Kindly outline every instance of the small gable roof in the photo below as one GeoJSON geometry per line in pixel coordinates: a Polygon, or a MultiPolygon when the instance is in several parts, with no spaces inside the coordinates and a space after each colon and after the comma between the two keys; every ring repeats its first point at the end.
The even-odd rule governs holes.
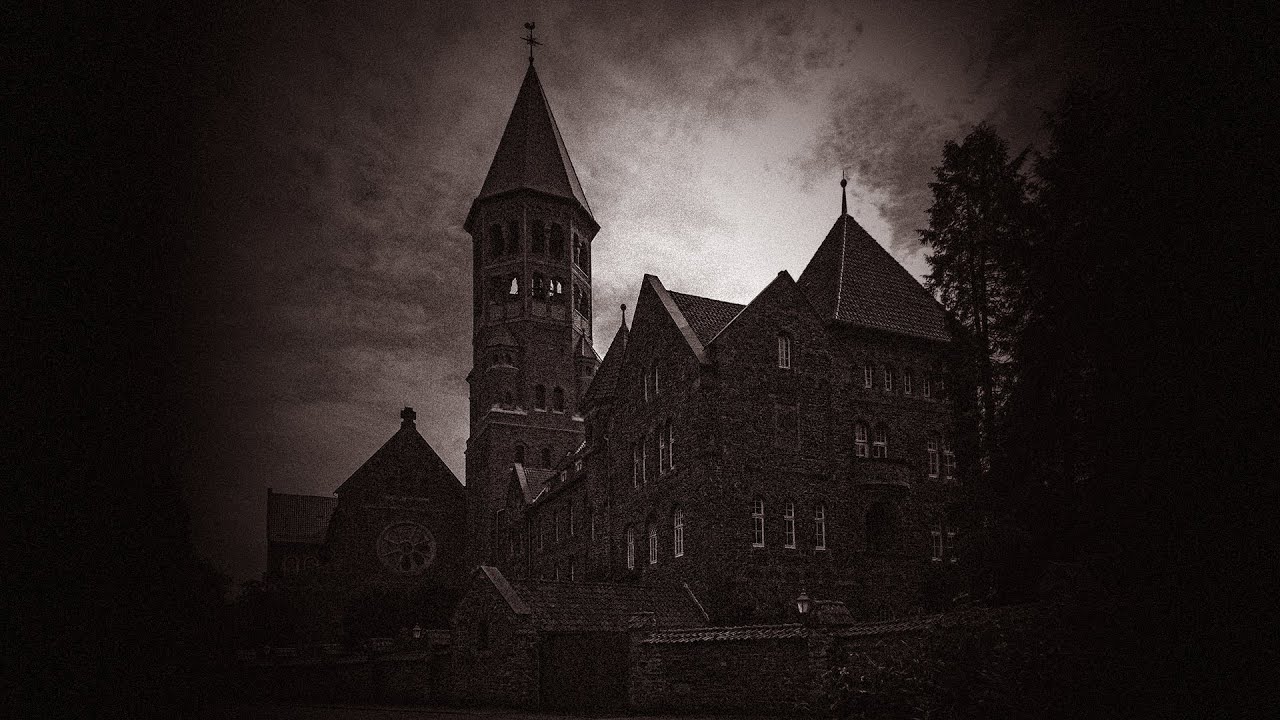
{"type": "Polygon", "coordinates": [[[520,489],[526,503],[531,504],[540,496],[546,487],[548,478],[553,474],[549,469],[535,468],[525,468],[522,463],[514,463],[512,470],[514,478],[520,489]]]}
{"type": "Polygon", "coordinates": [[[441,493],[461,497],[465,491],[453,473],[424,438],[418,432],[413,418],[416,417],[411,408],[405,408],[401,428],[345,481],[335,491],[338,495],[369,483],[390,481],[400,483],[403,490],[420,492],[426,495],[441,493]]]}
{"type": "Polygon", "coordinates": [[[332,496],[322,496],[276,493],[268,489],[268,542],[284,542],[314,544],[324,544],[330,520],[337,503],[337,498],[332,496]]]}
{"type": "Polygon", "coordinates": [[[657,628],[693,627],[707,625],[707,619],[687,590],[671,586],[647,586],[611,583],[562,582],[522,580],[510,583],[516,593],[529,607],[535,624],[540,630],[553,632],[604,630],[626,630],[631,618],[637,614],[652,613],[653,626],[657,628]]]}
{"type": "Polygon", "coordinates": [[[613,397],[615,392],[621,368],[625,361],[625,356],[628,337],[629,332],[624,317],[603,359],[598,367],[584,396],[584,400],[588,403],[613,397]]]}
{"type": "Polygon", "coordinates": [[[943,309],[926,289],[850,216],[845,214],[838,219],[809,262],[797,283],[820,315],[827,319],[946,343],[950,338],[943,309]]]}
{"type": "Polygon", "coordinates": [[[744,306],[739,304],[688,294],[668,291],[669,295],[686,319],[690,327],[701,342],[706,345],[726,326],[734,319],[744,306]]]}

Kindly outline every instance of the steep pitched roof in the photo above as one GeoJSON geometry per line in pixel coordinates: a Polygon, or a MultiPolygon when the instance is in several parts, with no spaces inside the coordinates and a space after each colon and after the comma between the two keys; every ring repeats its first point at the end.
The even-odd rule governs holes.
{"type": "Polygon", "coordinates": [[[688,294],[668,291],[670,296],[680,310],[697,337],[705,346],[722,329],[734,319],[744,306],[739,304],[688,294]]]}
{"type": "Polygon", "coordinates": [[[624,363],[628,336],[629,332],[624,318],[603,359],[598,367],[584,396],[584,400],[588,403],[608,398],[612,398],[616,389],[620,369],[624,363]]]}
{"type": "Polygon", "coordinates": [[[944,342],[950,340],[943,309],[921,285],[849,215],[844,214],[837,220],[801,275],[798,283],[816,310],[825,317],[855,325],[944,342]]]}
{"type": "Polygon", "coordinates": [[[339,494],[368,483],[390,481],[400,483],[404,491],[416,491],[424,494],[447,493],[462,496],[463,487],[454,474],[418,432],[414,420],[416,416],[411,408],[405,408],[401,428],[345,481],[334,492],[339,494]]]}
{"type": "Polygon", "coordinates": [[[494,158],[477,200],[519,189],[529,189],[576,201],[590,217],[591,211],[532,62],[528,68],[494,158]]]}
{"type": "Polygon", "coordinates": [[[512,588],[531,610],[535,624],[543,631],[558,631],[623,630],[627,628],[629,618],[638,613],[652,613],[653,626],[659,628],[693,627],[706,625],[706,618],[687,590],[669,586],[647,586],[607,583],[556,582],[523,580],[510,583],[512,588]]]}
{"type": "Polygon", "coordinates": [[[268,497],[268,542],[287,542],[317,544],[322,544],[325,540],[329,523],[337,501],[337,497],[274,493],[269,488],[268,497]]]}

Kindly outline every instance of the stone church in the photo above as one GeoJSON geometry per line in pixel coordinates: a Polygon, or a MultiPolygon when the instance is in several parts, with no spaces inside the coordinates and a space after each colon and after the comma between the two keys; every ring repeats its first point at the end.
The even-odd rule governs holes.
{"type": "Polygon", "coordinates": [[[857,617],[882,617],[928,609],[957,587],[964,566],[961,540],[965,534],[948,388],[952,341],[943,310],[926,290],[847,213],[845,204],[798,280],[783,270],[745,306],[668,288],[657,276],[643,276],[630,325],[625,310],[603,360],[595,353],[592,332],[592,244],[599,229],[531,60],[491,165],[463,226],[473,239],[473,359],[465,490],[414,427],[413,410],[405,409],[401,429],[329,498],[268,493],[270,577],[295,586],[314,578],[346,600],[328,606],[348,624],[369,592],[417,592],[414,614],[400,621],[439,624],[480,566],[494,583],[606,583],[624,588],[682,588],[712,623],[767,622],[787,617],[800,593],[844,602],[857,617]]]}

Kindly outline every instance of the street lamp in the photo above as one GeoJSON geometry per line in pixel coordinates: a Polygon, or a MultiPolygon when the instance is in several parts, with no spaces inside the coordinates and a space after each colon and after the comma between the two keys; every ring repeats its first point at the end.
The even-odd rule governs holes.
{"type": "Polygon", "coordinates": [[[421,639],[423,630],[421,626],[416,623],[412,630],[413,639],[417,640],[421,639]]]}
{"type": "Polygon", "coordinates": [[[803,589],[795,601],[797,609],[802,618],[808,615],[813,603],[803,589]]]}

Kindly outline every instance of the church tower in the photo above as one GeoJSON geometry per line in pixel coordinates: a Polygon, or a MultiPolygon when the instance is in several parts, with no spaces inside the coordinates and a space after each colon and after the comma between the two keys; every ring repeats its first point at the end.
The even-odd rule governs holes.
{"type": "Polygon", "coordinates": [[[469,534],[472,562],[493,562],[496,512],[505,504],[506,483],[514,463],[522,463],[527,473],[547,473],[551,465],[579,446],[585,436],[580,400],[599,361],[591,342],[591,243],[598,229],[530,57],[529,66],[480,193],[474,200],[464,226],[473,239],[473,366],[470,373],[470,430],[466,461],[469,534]]]}

